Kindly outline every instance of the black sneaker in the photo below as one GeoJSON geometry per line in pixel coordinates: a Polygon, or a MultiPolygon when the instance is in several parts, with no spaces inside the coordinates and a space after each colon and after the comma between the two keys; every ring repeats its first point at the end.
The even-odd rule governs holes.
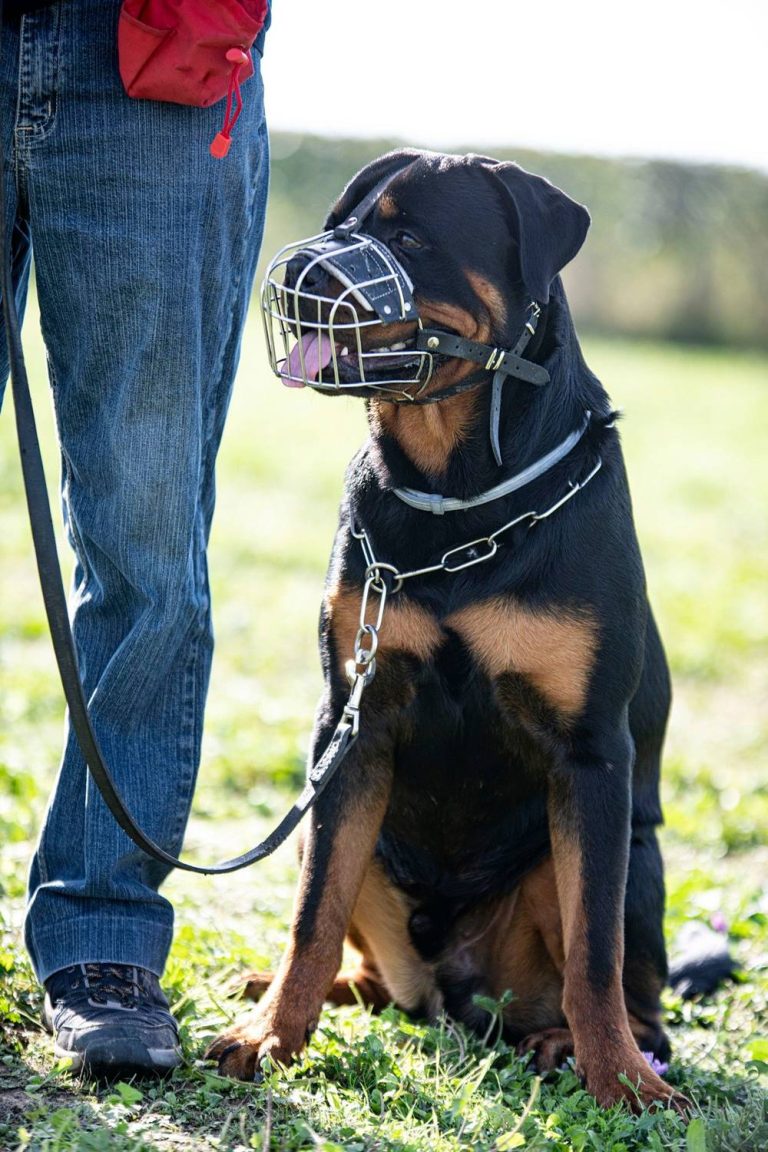
{"type": "Polygon", "coordinates": [[[43,1024],[54,1035],[54,1052],[57,1058],[70,1058],[73,1069],[98,1079],[137,1076],[164,1076],[181,1062],[178,1029],[156,976],[144,968],[118,964],[86,963],[59,970],[45,981],[46,994],[43,1011],[43,1024]]]}

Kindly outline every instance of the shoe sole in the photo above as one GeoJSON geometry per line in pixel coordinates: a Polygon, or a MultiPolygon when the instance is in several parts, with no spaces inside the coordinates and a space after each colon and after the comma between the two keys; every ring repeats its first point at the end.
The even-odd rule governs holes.
{"type": "Polygon", "coordinates": [[[112,1044],[92,1042],[84,1052],[65,1049],[54,1043],[54,1054],[57,1059],[69,1060],[72,1072],[85,1074],[96,1079],[113,1080],[118,1078],[141,1077],[161,1078],[168,1075],[183,1062],[179,1049],[149,1049],[138,1043],[132,1044],[124,1039],[117,1048],[112,1044]]]}

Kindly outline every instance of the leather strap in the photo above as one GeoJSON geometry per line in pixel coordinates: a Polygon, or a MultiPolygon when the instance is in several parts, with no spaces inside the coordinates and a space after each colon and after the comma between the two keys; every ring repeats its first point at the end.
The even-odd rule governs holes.
{"type": "Polygon", "coordinates": [[[366,196],[353,207],[345,219],[335,226],[333,230],[334,237],[339,240],[348,240],[355,233],[359,231],[361,225],[373,209],[383,193],[395,177],[413,166],[417,161],[405,159],[401,165],[381,179],[369,192],[366,196]]]}
{"type": "Polygon", "coordinates": [[[486,370],[513,376],[539,386],[549,384],[550,377],[545,368],[521,357],[514,352],[496,348],[436,329],[422,329],[417,333],[416,344],[417,350],[458,358],[466,359],[483,365],[486,370]]]}
{"type": "MultiPolygon", "coordinates": [[[[500,440],[500,424],[503,395],[503,387],[507,379],[507,375],[503,368],[495,373],[492,386],[490,410],[490,426],[489,431],[492,449],[497,464],[501,467],[503,462],[500,440]]],[[[521,357],[531,338],[535,333],[540,315],[541,309],[535,301],[531,301],[529,308],[529,318],[526,322],[518,342],[512,351],[514,356],[521,357]]]]}
{"type": "Polygon", "coordinates": [[[503,464],[500,442],[500,424],[503,393],[503,386],[507,378],[506,374],[500,370],[494,374],[491,391],[489,432],[493,454],[496,461],[499,466],[503,464]]]}
{"type": "Polygon", "coordinates": [[[483,370],[474,372],[455,384],[428,395],[403,398],[381,396],[376,398],[386,401],[406,405],[410,404],[419,405],[433,404],[461,393],[475,387],[479,384],[487,381],[488,373],[483,370]]]}

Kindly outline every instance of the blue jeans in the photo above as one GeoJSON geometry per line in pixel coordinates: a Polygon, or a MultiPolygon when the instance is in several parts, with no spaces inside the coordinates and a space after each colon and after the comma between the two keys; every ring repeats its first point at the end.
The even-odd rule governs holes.
{"type": "MultiPolygon", "coordinates": [[[[116,28],[119,0],[64,0],[3,27],[0,75],[0,132],[6,167],[6,199],[19,307],[24,305],[32,248],[61,451],[63,515],[76,560],[71,604],[81,671],[100,745],[133,814],[148,833],[174,854],[180,850],[195,783],[212,649],[206,550],[214,504],[214,466],[232,386],[263,227],[268,180],[268,151],[258,53],[255,76],[243,85],[244,106],[227,159],[213,160],[207,148],[222,122],[222,105],[204,109],[128,99],[117,71],[116,28]]],[[[173,909],[157,891],[167,871],[139,852],[118,828],[90,778],[71,731],[31,871],[25,939],[39,979],[73,963],[92,961],[134,963],[161,974],[172,938],[173,909]]],[[[5,339],[0,352],[0,388],[8,377],[5,339]]]]}

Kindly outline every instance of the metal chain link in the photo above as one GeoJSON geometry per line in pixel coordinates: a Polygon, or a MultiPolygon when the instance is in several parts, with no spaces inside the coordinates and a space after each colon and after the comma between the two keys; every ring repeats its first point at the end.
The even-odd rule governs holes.
{"type": "Polygon", "coordinates": [[[387,596],[399,592],[406,580],[439,572],[455,573],[490,560],[497,554],[500,536],[527,520],[530,527],[550,516],[571,499],[590,482],[602,467],[602,460],[599,456],[595,465],[589,474],[580,482],[569,481],[569,490],[544,512],[529,511],[507,522],[486,537],[480,537],[446,551],[438,563],[421,568],[402,572],[395,565],[377,560],[367,533],[363,528],[358,529],[353,518],[350,527],[351,535],[359,541],[366,564],[364,593],[361,607],[360,624],[356,642],[356,660],[360,652],[364,653],[366,662],[372,659],[378,646],[378,632],[380,628],[387,596]],[[376,626],[365,624],[365,614],[371,589],[381,596],[376,626]],[[360,646],[365,633],[371,637],[372,652],[370,656],[360,646]],[[389,573],[394,579],[389,593],[381,573],[389,573]]]}

